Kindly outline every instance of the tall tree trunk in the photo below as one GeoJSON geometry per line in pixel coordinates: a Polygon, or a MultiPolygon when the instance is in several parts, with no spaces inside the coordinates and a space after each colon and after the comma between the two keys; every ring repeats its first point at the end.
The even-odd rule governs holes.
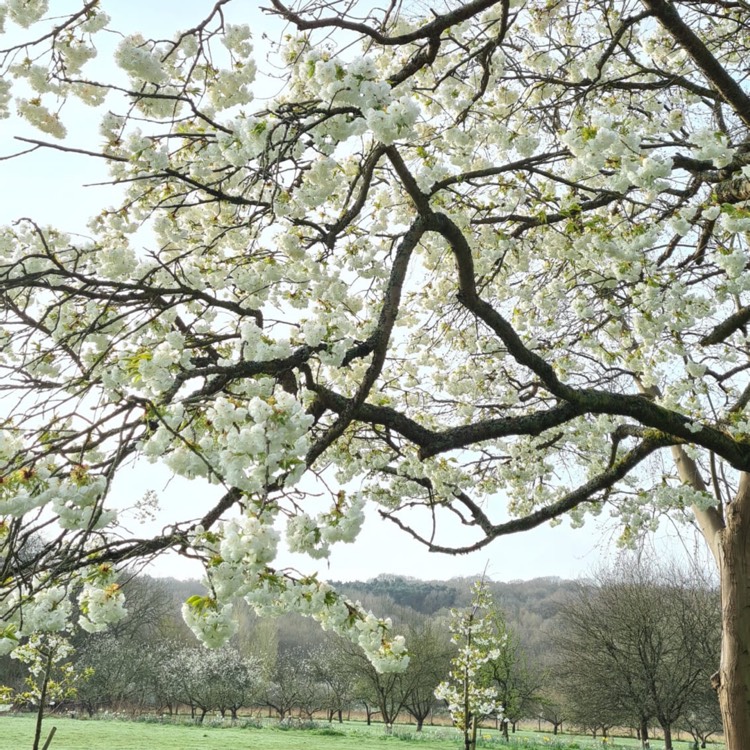
{"type": "MultiPolygon", "coordinates": [[[[724,506],[724,516],[715,508],[704,509],[693,506],[694,513],[719,568],[722,608],[722,642],[720,668],[712,681],[717,690],[722,716],[726,750],[744,750],[750,746],[750,546],[750,474],[743,472],[740,476],[738,491],[732,501],[724,506]]],[[[682,448],[678,446],[671,449],[682,481],[699,490],[706,490],[706,486],[694,461],[687,456],[682,448]]]]}
{"type": "Polygon", "coordinates": [[[742,473],[737,494],[726,510],[725,527],[721,535],[719,560],[721,584],[722,622],[722,648],[720,666],[716,685],[722,714],[726,750],[743,750],[750,745],[750,573],[749,569],[750,553],[750,474],[742,473]]]}
{"type": "Polygon", "coordinates": [[[36,717],[35,730],[35,734],[33,744],[33,750],[39,750],[39,745],[41,738],[42,725],[44,713],[44,708],[46,701],[47,693],[52,665],[52,651],[48,655],[42,684],[40,692],[39,706],[36,717]]]}

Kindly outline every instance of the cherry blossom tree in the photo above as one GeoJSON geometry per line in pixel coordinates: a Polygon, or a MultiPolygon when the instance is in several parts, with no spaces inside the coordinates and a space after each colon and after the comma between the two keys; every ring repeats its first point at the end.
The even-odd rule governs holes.
{"type": "Polygon", "coordinates": [[[485,581],[481,580],[473,585],[471,605],[462,610],[451,610],[451,640],[458,651],[451,660],[451,667],[448,678],[437,686],[434,696],[446,702],[455,726],[462,732],[465,750],[475,750],[478,728],[483,719],[502,711],[498,686],[494,684],[486,667],[489,663],[498,658],[505,643],[505,632],[501,633],[499,641],[493,602],[485,581]]]}
{"type": "Polygon", "coordinates": [[[750,487],[747,231],[750,227],[750,107],[746,79],[750,29],[747,3],[593,0],[586,4],[508,0],[451,1],[424,14],[412,6],[270,0],[262,19],[245,3],[217,0],[168,38],[125,33],[114,46],[118,3],[92,0],[52,19],[47,0],[1,3],[0,112],[19,116],[42,134],[19,131],[18,153],[51,149],[106,163],[122,197],[93,215],[85,238],[34,222],[34,206],[0,235],[2,432],[0,436],[1,646],[6,650],[37,628],[53,631],[74,580],[87,579],[84,614],[94,628],[121,614],[120,595],[100,569],[172,550],[205,561],[208,594],[186,604],[185,619],[206,642],[217,645],[232,633],[232,602],[244,597],[257,609],[294,608],[358,642],[381,669],[405,666],[405,646],[387,627],[316,578],[274,565],[282,525],[290,548],[323,559],[334,544],[355,539],[368,504],[434,552],[467,553],[503,536],[568,516],[577,524],[605,508],[620,521],[625,545],[669,515],[698,525],[717,563],[722,585],[723,651],[717,679],[728,749],[737,750],[750,732],[750,583],[747,572],[750,487]],[[201,502],[157,535],[136,538],[121,531],[109,490],[137,462],[152,462],[196,483],[201,502]],[[100,143],[77,142],[70,103],[90,104],[101,118],[100,143]],[[477,532],[469,544],[452,544],[451,518],[477,532]],[[249,27],[263,28],[263,17],[282,29],[270,46],[249,27]],[[48,541],[29,558],[18,552],[40,533],[48,541]],[[58,602],[43,623],[34,614],[49,597],[58,602]]]}
{"type": "MultiPolygon", "coordinates": [[[[1,690],[4,699],[35,708],[36,714],[32,750],[39,750],[42,737],[42,729],[45,713],[53,710],[62,702],[76,698],[79,686],[84,684],[92,673],[87,669],[77,670],[72,660],[74,650],[69,640],[64,635],[43,633],[33,635],[22,645],[13,650],[12,657],[24,663],[28,670],[24,691],[1,690]]],[[[54,736],[54,726],[47,738],[54,736]]],[[[49,745],[49,738],[44,744],[49,745]]]]}

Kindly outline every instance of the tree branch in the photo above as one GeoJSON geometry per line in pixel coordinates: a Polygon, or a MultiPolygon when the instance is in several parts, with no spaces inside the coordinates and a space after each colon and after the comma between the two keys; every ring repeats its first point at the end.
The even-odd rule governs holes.
{"type": "MultiPolygon", "coordinates": [[[[598,493],[612,488],[616,482],[628,475],[634,468],[655,451],[671,444],[672,440],[666,436],[645,439],[606,470],[552,504],[522,517],[503,523],[493,525],[488,529],[483,528],[485,536],[474,544],[458,547],[450,547],[436,544],[422,537],[412,528],[393,515],[393,511],[379,510],[381,517],[390,521],[433,552],[453,554],[467,554],[481,549],[498,537],[533,529],[546,522],[559,517],[580,505],[587,502],[595,502],[594,496],[598,493]]],[[[473,501],[467,502],[458,493],[455,498],[472,513],[473,501]]]]}
{"type": "Polygon", "coordinates": [[[750,98],[720,63],[703,42],[681,18],[674,5],[663,0],[642,0],[645,7],[654,15],[673,38],[688,54],[697,66],[746,125],[750,128],[750,98]]]}

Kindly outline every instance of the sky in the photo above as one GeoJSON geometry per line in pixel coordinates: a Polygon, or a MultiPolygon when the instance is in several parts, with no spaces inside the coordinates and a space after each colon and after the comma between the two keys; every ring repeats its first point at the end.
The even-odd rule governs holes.
{"type": "MultiPolygon", "coordinates": [[[[567,521],[554,528],[546,525],[529,532],[502,538],[474,554],[459,557],[431,554],[370,509],[360,538],[353,544],[334,546],[330,559],[321,563],[282,551],[277,565],[294,567],[307,574],[317,568],[323,577],[335,580],[365,580],[381,574],[400,574],[426,579],[445,579],[461,576],[479,576],[485,573],[492,579],[505,581],[548,576],[571,578],[586,574],[603,561],[612,561],[617,533],[611,520],[590,521],[583,529],[572,530],[567,521]]],[[[114,189],[100,184],[107,179],[104,161],[46,150],[9,160],[3,158],[24,148],[14,136],[39,137],[29,126],[12,118],[0,122],[0,185],[4,185],[0,202],[0,225],[26,216],[66,231],[85,233],[86,220],[117,198],[114,189]]],[[[136,537],[156,532],[186,512],[199,517],[221,490],[170,477],[165,471],[142,462],[127,470],[117,480],[111,501],[118,507],[128,507],[150,490],[157,494],[161,507],[155,518],[143,525],[129,521],[128,528],[136,537]]],[[[118,4],[118,23],[129,32],[138,31],[141,18],[148,17],[148,34],[166,36],[200,18],[196,10],[208,7],[214,3],[179,0],[169,0],[157,3],[134,0],[118,4]]],[[[92,149],[98,144],[97,119],[88,108],[75,104],[65,110],[70,145],[92,149]]],[[[148,572],[181,578],[201,577],[199,565],[174,556],[165,558],[148,572]]],[[[651,542],[659,556],[694,547],[692,533],[686,532],[685,541],[677,540],[675,530],[668,526],[651,542]]],[[[260,16],[256,16],[256,38],[259,32],[278,33],[260,16]]],[[[450,541],[461,542],[457,528],[450,541]]]]}

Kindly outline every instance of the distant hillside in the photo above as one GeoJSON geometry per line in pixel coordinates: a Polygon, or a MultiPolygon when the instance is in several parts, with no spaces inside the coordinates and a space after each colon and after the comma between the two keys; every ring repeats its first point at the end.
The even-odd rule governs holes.
{"type": "MultiPolygon", "coordinates": [[[[407,607],[423,615],[432,615],[442,610],[467,604],[470,598],[470,589],[475,579],[469,578],[457,578],[446,581],[426,581],[405,576],[385,575],[367,581],[343,582],[331,582],[335,587],[352,598],[373,597],[387,597],[400,607],[407,607]]],[[[496,600],[508,616],[514,616],[524,610],[531,611],[545,619],[552,617],[559,611],[561,603],[577,583],[554,577],[544,577],[528,581],[490,582],[490,588],[496,600]]]]}
{"type": "MultiPolygon", "coordinates": [[[[447,619],[450,608],[468,606],[473,578],[456,578],[445,581],[437,580],[426,581],[407,576],[383,575],[366,581],[331,582],[340,592],[381,616],[391,616],[397,627],[413,624],[426,618],[447,619]]],[[[552,577],[546,577],[526,581],[490,582],[490,589],[507,622],[518,634],[523,644],[530,652],[538,654],[547,650],[548,632],[555,627],[555,618],[562,604],[576,585],[576,582],[552,577]]],[[[317,642],[324,638],[324,634],[316,623],[294,614],[285,615],[264,625],[247,606],[241,606],[240,633],[250,639],[258,628],[269,628],[275,633],[274,638],[281,648],[307,642],[317,642]]],[[[180,607],[189,596],[204,591],[198,581],[180,581],[173,579],[146,579],[143,583],[167,593],[173,621],[181,620],[180,607]]]]}

